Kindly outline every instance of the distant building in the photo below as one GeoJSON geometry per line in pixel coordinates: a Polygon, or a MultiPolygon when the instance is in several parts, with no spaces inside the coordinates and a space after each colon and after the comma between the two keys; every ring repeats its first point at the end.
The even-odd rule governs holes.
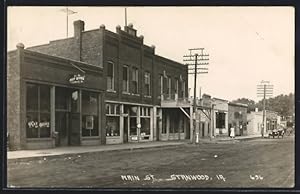
{"type": "Polygon", "coordinates": [[[223,99],[215,98],[212,99],[213,107],[213,114],[214,132],[214,136],[228,136],[228,101],[223,99]]]}
{"type": "Polygon", "coordinates": [[[229,102],[228,105],[228,115],[229,113],[228,120],[228,126],[229,130],[232,126],[235,130],[235,135],[240,136],[247,135],[247,111],[248,105],[246,104],[237,103],[229,102]]]}
{"type": "Polygon", "coordinates": [[[262,112],[254,111],[247,114],[247,131],[248,135],[261,135],[262,131],[262,129],[263,117],[262,112]]]}

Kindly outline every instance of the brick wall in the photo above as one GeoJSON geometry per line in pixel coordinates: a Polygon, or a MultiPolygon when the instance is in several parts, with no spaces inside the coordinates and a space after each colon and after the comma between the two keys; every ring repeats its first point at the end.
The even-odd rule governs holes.
{"type": "Polygon", "coordinates": [[[16,150],[21,148],[20,133],[20,127],[21,129],[20,122],[20,98],[21,100],[20,93],[21,86],[20,65],[20,61],[22,56],[22,52],[21,49],[17,49],[19,50],[13,51],[8,53],[7,70],[7,130],[9,134],[9,149],[12,150],[16,150]]]}

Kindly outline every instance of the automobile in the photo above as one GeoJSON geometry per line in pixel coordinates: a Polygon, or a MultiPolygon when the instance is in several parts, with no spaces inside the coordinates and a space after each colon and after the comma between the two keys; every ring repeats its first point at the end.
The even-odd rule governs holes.
{"type": "Polygon", "coordinates": [[[272,135],[273,138],[277,137],[278,138],[281,136],[282,139],[284,135],[284,129],[282,128],[278,128],[280,129],[276,129],[270,130],[268,131],[269,135],[268,134],[269,139],[272,135]]]}

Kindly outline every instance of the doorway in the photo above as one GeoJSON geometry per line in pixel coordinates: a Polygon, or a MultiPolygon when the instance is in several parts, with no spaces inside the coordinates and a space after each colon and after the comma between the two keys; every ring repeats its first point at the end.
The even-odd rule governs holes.
{"type": "Polygon", "coordinates": [[[56,146],[80,145],[80,127],[79,100],[79,90],[69,89],[68,88],[56,87],[55,92],[55,131],[58,132],[58,137],[56,142],[56,146]]]}

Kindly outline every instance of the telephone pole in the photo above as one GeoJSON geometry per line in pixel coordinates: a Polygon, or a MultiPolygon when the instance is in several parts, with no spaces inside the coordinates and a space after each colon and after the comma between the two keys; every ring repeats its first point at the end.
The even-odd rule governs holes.
{"type": "MultiPolygon", "coordinates": [[[[204,61],[208,61],[209,59],[208,60],[209,55],[208,54],[204,54],[204,48],[191,48],[193,49],[189,49],[190,53],[189,55],[185,55],[183,56],[184,58],[183,60],[188,67],[188,74],[193,74],[194,76],[194,90],[193,109],[193,114],[195,117],[194,119],[193,117],[193,121],[194,131],[195,129],[196,128],[196,143],[198,143],[199,139],[199,125],[196,124],[196,121],[198,121],[198,119],[196,119],[196,114],[197,108],[196,98],[197,78],[197,74],[204,74],[208,73],[208,68],[202,67],[210,64],[207,62],[202,62],[204,61]],[[200,51],[200,54],[197,52],[200,51]]],[[[195,133],[193,131],[193,134],[190,134],[194,136],[195,133]]],[[[195,138],[193,138],[193,142],[194,144],[194,140],[195,138]]],[[[199,120],[200,122],[200,117],[199,120]]]]}
{"type": "Polygon", "coordinates": [[[263,123],[261,131],[262,138],[264,138],[265,134],[266,132],[267,134],[266,127],[266,117],[265,102],[267,97],[272,97],[273,93],[273,85],[270,85],[270,83],[271,82],[262,80],[258,86],[257,84],[257,97],[263,97],[263,119],[262,123],[263,123]]]}

